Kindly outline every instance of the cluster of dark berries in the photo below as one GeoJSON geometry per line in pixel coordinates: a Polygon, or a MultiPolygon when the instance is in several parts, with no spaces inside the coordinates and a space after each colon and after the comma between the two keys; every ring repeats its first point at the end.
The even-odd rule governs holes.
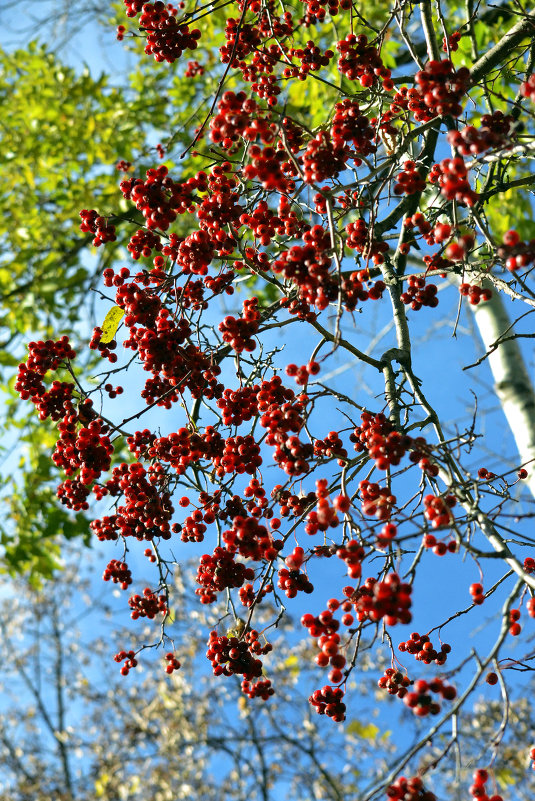
{"type": "Polygon", "coordinates": [[[424,497],[424,514],[427,520],[429,520],[434,528],[450,525],[453,519],[451,510],[456,504],[456,499],[453,495],[448,495],[444,498],[429,494],[424,497]]]}
{"type": "Polygon", "coordinates": [[[411,690],[404,696],[403,700],[406,706],[411,709],[416,716],[423,717],[430,714],[435,715],[440,712],[441,706],[439,702],[433,699],[433,694],[443,698],[445,700],[454,700],[457,694],[454,686],[448,684],[438,677],[430,681],[420,680],[415,681],[411,690]]]}
{"type": "Polygon", "coordinates": [[[324,714],[330,717],[336,722],[342,722],[345,718],[346,705],[342,701],[344,694],[343,688],[337,687],[334,688],[327,685],[322,688],[314,691],[309,699],[310,703],[315,707],[318,714],[324,714]]]}
{"type": "Polygon", "coordinates": [[[413,632],[409,640],[402,642],[398,645],[398,651],[405,652],[414,655],[417,660],[421,661],[425,664],[430,664],[434,661],[438,665],[442,665],[446,662],[448,654],[451,652],[451,646],[446,643],[442,643],[439,652],[434,648],[428,635],[420,635],[416,632],[413,632]]]}
{"type": "Polygon", "coordinates": [[[417,776],[408,779],[402,776],[387,788],[386,797],[389,801],[437,801],[435,793],[425,790],[422,779],[417,776]]]}
{"type": "Polygon", "coordinates": [[[108,564],[104,572],[103,577],[103,581],[112,581],[121,585],[121,589],[126,590],[131,583],[132,585],[132,574],[126,562],[122,562],[118,560],[111,560],[108,564]]]}
{"type": "Polygon", "coordinates": [[[488,301],[492,296],[492,290],[489,288],[482,288],[475,284],[465,282],[459,285],[459,291],[462,296],[467,297],[471,305],[477,305],[481,302],[488,301]]]}
{"type": "Polygon", "coordinates": [[[380,678],[377,683],[379,688],[386,689],[389,694],[402,698],[407,694],[409,688],[414,682],[400,671],[393,668],[388,668],[380,678]]]}

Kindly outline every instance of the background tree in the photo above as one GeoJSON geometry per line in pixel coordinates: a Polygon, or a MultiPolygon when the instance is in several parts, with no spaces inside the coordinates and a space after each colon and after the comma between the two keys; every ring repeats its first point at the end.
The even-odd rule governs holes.
{"type": "MultiPolygon", "coordinates": [[[[114,599],[101,603],[82,574],[87,571],[87,555],[67,549],[68,566],[47,584],[45,592],[33,589],[20,577],[10,582],[10,598],[3,601],[1,612],[3,724],[1,738],[2,766],[0,784],[5,801],[44,799],[145,798],[149,787],[155,801],[182,798],[266,799],[276,797],[346,799],[355,791],[355,777],[364,771],[364,762],[372,759],[379,736],[378,726],[355,720],[347,733],[340,731],[326,748],[318,723],[299,687],[309,671],[286,641],[288,629],[280,630],[280,650],[285,655],[278,671],[281,692],[272,704],[258,705],[245,700],[236,681],[212,693],[208,676],[190,661],[182,668],[165,677],[158,662],[167,663],[162,655],[150,664],[138,683],[127,685],[118,674],[108,675],[109,638],[120,637],[114,599]],[[299,728],[290,733],[282,723],[289,717],[299,721],[299,728]],[[102,634],[88,639],[95,626],[102,634]],[[350,763],[358,754],[359,768],[350,763]]],[[[210,613],[195,599],[189,567],[173,581],[177,603],[175,625],[189,645],[191,656],[203,647],[203,628],[216,622],[210,613]]],[[[381,740],[386,754],[390,749],[387,737],[381,740]]],[[[310,649],[305,640],[296,651],[310,649]]]]}
{"type": "MultiPolygon", "coordinates": [[[[160,62],[178,63],[186,50],[194,54],[175,86],[192,85],[186,104],[198,106],[187,126],[175,124],[159,155],[167,161],[144,172],[124,163],[121,189],[127,208],[145,222],[128,241],[129,252],[152,268],[135,272],[115,264],[103,269],[103,293],[115,292],[109,313],[91,337],[90,350],[108,360],[94,384],[66,338],[31,343],[14,388],[46,418],[60,424],[52,462],[66,472],[57,495],[71,513],[89,512],[89,496],[109,505],[89,527],[100,540],[123,543],[119,559],[110,560],[105,575],[127,590],[132,581],[128,561],[145,556],[156,569],[151,585],[128,599],[132,617],[162,621],[153,643],[168,647],[173,625],[171,579],[179,545],[213,539],[199,564],[197,593],[207,606],[227,598],[220,625],[211,630],[208,654],[216,677],[241,676],[244,695],[268,704],[277,684],[271,633],[287,615],[285,598],[315,596],[299,608],[320,668],[328,669],[328,682],[309,696],[315,710],[343,724],[363,655],[389,667],[373,681],[408,708],[415,742],[395,736],[396,759],[362,786],[359,796],[432,799],[433,769],[456,754],[454,785],[460,798],[469,762],[463,722],[474,692],[483,682],[501,691],[503,723],[482,754],[470,789],[473,797],[498,799],[498,757],[509,741],[509,695],[516,669],[531,670],[532,658],[519,618],[535,615],[530,499],[520,494],[521,480],[531,482],[533,392],[518,342],[532,336],[525,311],[509,322],[507,311],[534,304],[529,278],[534,256],[528,193],[534,177],[525,168],[533,140],[532,14],[514,4],[484,12],[426,3],[356,9],[349,3],[278,8],[268,2],[193,9],[132,2],[117,35],[160,62]],[[460,406],[436,390],[436,377],[462,393],[450,359],[456,343],[436,345],[428,324],[438,303],[455,336],[461,329],[463,300],[476,314],[487,347],[477,364],[494,368],[497,393],[521,449],[520,459],[506,436],[499,444],[473,408],[468,423],[459,425],[460,406]],[[136,363],[151,375],[140,389],[144,405],[118,414],[112,401],[124,393],[115,383],[118,370],[133,371],[136,363]],[[375,399],[372,404],[339,376],[341,355],[357,362],[375,399]],[[244,284],[254,289],[233,315],[221,314],[219,300],[244,284]],[[466,648],[464,622],[481,620],[482,605],[494,621],[466,648]],[[357,315],[376,318],[382,333],[372,340],[357,315]],[[115,337],[124,322],[126,357],[118,362],[115,337]],[[272,597],[271,619],[257,623],[257,614],[272,597]],[[503,199],[514,192],[511,220],[502,215],[503,199]],[[397,634],[414,617],[420,633],[397,634]],[[490,469],[485,455],[502,447],[490,469]],[[231,634],[223,620],[235,616],[231,634]]],[[[81,228],[104,247],[118,235],[114,220],[86,207],[81,228]]],[[[124,676],[137,666],[139,648],[116,654],[124,676]]],[[[127,386],[131,399],[140,393],[132,377],[127,386]]]]}
{"type": "MultiPolygon", "coordinates": [[[[245,700],[236,681],[220,686],[214,694],[212,680],[189,659],[169,676],[161,673],[162,656],[147,662],[145,671],[129,684],[115,673],[109,674],[108,657],[110,640],[128,635],[117,627],[118,607],[114,598],[99,601],[85,572],[91,574],[95,558],[67,547],[65,569],[48,582],[45,591],[34,589],[21,577],[9,581],[9,598],[3,599],[0,610],[2,673],[2,715],[0,788],[6,801],[112,799],[142,800],[149,790],[155,801],[183,798],[270,799],[284,798],[347,801],[354,798],[361,780],[383,770],[395,751],[389,733],[380,730],[373,712],[375,691],[362,695],[358,717],[324,735],[322,720],[313,713],[301,689],[315,679],[310,668],[310,644],[306,638],[296,645],[287,641],[293,626],[284,626],[278,633],[278,651],[281,661],[277,671],[278,694],[266,705],[245,700]],[[296,722],[294,730],[288,730],[288,721],[296,722]],[[100,636],[90,634],[98,627],[100,636]]],[[[503,744],[497,775],[502,786],[515,786],[515,798],[529,799],[534,784],[520,756],[517,743],[528,737],[534,721],[530,693],[524,698],[509,699],[510,732],[503,744]]],[[[177,599],[175,629],[189,645],[190,655],[203,649],[203,629],[215,623],[211,612],[194,598],[194,571],[187,566],[172,582],[177,599]]],[[[501,723],[502,706],[481,697],[470,711],[466,760],[478,759],[482,738],[492,740],[501,723]]],[[[445,770],[440,779],[444,797],[452,797],[453,770],[445,770]]],[[[378,667],[365,657],[359,665],[363,677],[378,667]]],[[[436,745],[437,756],[444,742],[436,745]]]]}

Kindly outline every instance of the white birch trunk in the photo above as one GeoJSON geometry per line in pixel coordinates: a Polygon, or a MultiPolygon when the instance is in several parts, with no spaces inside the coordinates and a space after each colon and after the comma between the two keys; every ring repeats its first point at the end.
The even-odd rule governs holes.
{"type": "MultiPolygon", "coordinates": [[[[493,375],[495,391],[516,443],[519,456],[519,465],[523,464],[528,472],[526,483],[535,498],[535,391],[517,340],[509,339],[498,346],[487,358],[493,375]]],[[[515,335],[509,317],[499,294],[495,290],[490,300],[472,308],[484,347],[488,353],[500,337],[515,335]]]]}

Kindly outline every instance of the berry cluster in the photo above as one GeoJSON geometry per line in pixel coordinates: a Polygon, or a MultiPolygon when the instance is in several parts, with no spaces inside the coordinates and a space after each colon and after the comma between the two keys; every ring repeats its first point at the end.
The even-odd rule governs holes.
{"type": "Polygon", "coordinates": [[[220,61],[225,64],[230,63],[232,68],[246,67],[244,59],[248,55],[257,49],[261,44],[261,34],[257,26],[248,23],[239,26],[239,21],[234,18],[227,18],[224,33],[225,34],[226,44],[220,48],[220,61]]]}
{"type": "Polygon", "coordinates": [[[247,642],[234,636],[219,636],[216,631],[211,631],[208,643],[208,649],[206,655],[212,665],[214,675],[230,676],[235,674],[243,675],[245,682],[260,678],[262,674],[262,661],[254,657],[247,642]]]}
{"type": "MultiPolygon", "coordinates": [[[[407,110],[411,112],[417,122],[427,122],[435,117],[436,113],[428,107],[424,99],[420,88],[416,87],[411,87],[403,86],[393,95],[393,101],[390,106],[390,110],[382,119],[379,127],[387,141],[395,142],[397,137],[397,131],[391,124],[391,120],[393,116],[407,110]]],[[[392,146],[388,151],[393,152],[392,146]]]]}
{"type": "Polygon", "coordinates": [[[480,127],[466,126],[459,130],[450,130],[447,135],[448,142],[456,148],[462,156],[478,155],[492,148],[502,148],[505,144],[510,144],[511,136],[514,126],[514,119],[509,115],[505,115],[500,111],[496,111],[492,114],[482,115],[480,127]]]}
{"type": "Polygon", "coordinates": [[[216,468],[215,472],[217,476],[222,478],[225,474],[232,473],[236,473],[240,474],[245,473],[252,475],[255,474],[262,463],[262,458],[260,455],[260,447],[252,435],[229,437],[224,441],[224,448],[221,456],[215,456],[212,460],[216,468]]]}
{"type": "Polygon", "coordinates": [[[343,446],[342,440],[336,431],[331,431],[322,439],[318,439],[314,441],[314,451],[315,455],[321,458],[328,459],[337,458],[339,467],[344,464],[348,454],[346,449],[343,446]]]}
{"type": "Polygon", "coordinates": [[[109,581],[110,579],[115,583],[119,583],[122,590],[126,590],[131,583],[132,585],[132,574],[126,562],[122,562],[118,560],[111,560],[108,564],[103,575],[103,581],[109,581]]]}
{"type": "Polygon", "coordinates": [[[448,36],[443,38],[443,42],[442,47],[443,52],[454,51],[458,50],[460,40],[462,35],[461,31],[456,31],[448,36]]]}
{"type": "MultiPolygon", "coordinates": [[[[367,156],[375,152],[376,146],[373,140],[376,135],[367,116],[360,111],[359,104],[354,100],[348,98],[336,104],[331,129],[331,135],[335,148],[342,147],[350,143],[358,155],[367,156]]],[[[355,166],[360,166],[362,159],[354,158],[355,166]]]]}
{"type": "Polygon", "coordinates": [[[168,540],[171,535],[169,522],[174,511],[169,492],[158,486],[160,469],[157,464],[150,467],[148,471],[138,462],[128,465],[124,463],[113,469],[111,478],[101,486],[96,485],[94,489],[97,500],[107,495],[117,496],[124,494],[124,503],[117,506],[116,514],[92,521],[90,527],[101,541],[108,540],[117,540],[119,536],[126,537],[131,536],[141,541],[152,541],[156,536],[168,540]]]}
{"type": "Polygon", "coordinates": [[[184,77],[189,78],[193,78],[197,76],[197,75],[202,76],[205,71],[205,67],[195,60],[187,62],[187,67],[184,73],[184,77]]]}
{"type": "Polygon", "coordinates": [[[316,375],[320,372],[320,367],[318,363],[314,361],[310,361],[308,364],[300,366],[293,364],[294,363],[287,365],[285,371],[288,376],[293,377],[298,385],[305,386],[308,382],[310,375],[316,375]]]}
{"type": "Polygon", "coordinates": [[[482,583],[472,583],[469,588],[472,599],[473,604],[480,605],[484,603],[485,597],[484,589],[482,583]]]}
{"type": "MultiPolygon", "coordinates": [[[[157,62],[167,61],[171,63],[180,58],[186,49],[193,50],[197,48],[198,40],[202,37],[199,29],[190,30],[186,24],[179,24],[176,17],[178,10],[169,3],[165,4],[162,0],[156,0],[156,2],[143,2],[139,23],[140,29],[147,33],[145,53],[152,54],[157,62]]],[[[131,11],[136,7],[130,0],[125,0],[125,3],[131,11]]],[[[130,16],[135,16],[138,12],[128,14],[130,16]]]]}
{"type": "Polygon", "coordinates": [[[42,378],[49,370],[57,370],[60,366],[64,366],[68,361],[72,361],[76,357],[76,353],[71,347],[68,336],[62,336],[59,340],[55,341],[51,340],[32,342],[28,343],[28,357],[25,364],[27,370],[38,374],[42,378]]]}
{"type": "Polygon", "coordinates": [[[339,13],[339,10],[347,10],[351,8],[351,0],[306,0],[307,11],[305,15],[301,20],[301,23],[307,26],[314,25],[324,20],[327,12],[333,17],[339,13]]]}
{"type": "Polygon", "coordinates": [[[217,594],[227,588],[240,587],[247,581],[253,580],[255,574],[253,569],[235,561],[235,554],[221,547],[216,547],[212,555],[205,554],[201,557],[196,579],[201,588],[196,590],[203,604],[213,603],[216,599],[217,594]]]}
{"type": "MultiPolygon", "coordinates": [[[[350,249],[355,250],[363,255],[367,262],[371,259],[377,265],[384,263],[384,254],[389,250],[389,246],[387,242],[374,239],[372,233],[364,220],[360,219],[348,224],[345,229],[346,237],[346,246],[350,249]]],[[[360,280],[366,280],[370,276],[366,271],[365,275],[359,276],[360,280]]]]}
{"type": "Polygon", "coordinates": [[[334,528],[339,525],[339,519],[336,511],[344,513],[348,511],[350,507],[350,500],[345,496],[338,496],[331,507],[329,501],[329,492],[327,487],[328,483],[326,479],[321,479],[316,482],[316,494],[317,502],[315,510],[310,511],[306,518],[307,523],[305,527],[306,534],[313,535],[320,531],[327,531],[330,527],[334,528]]]}
{"type": "MultiPolygon", "coordinates": [[[[119,287],[116,297],[117,305],[125,309],[124,323],[130,327],[130,336],[122,345],[138,352],[145,370],[152,373],[152,378],[148,378],[141,394],[148,404],[156,403],[168,408],[181,397],[184,389],[188,389],[194,398],[203,395],[207,398],[219,397],[224,387],[216,382],[220,369],[209,353],[203,353],[195,344],[185,342],[192,331],[185,317],[177,319],[162,304],[158,296],[148,288],[142,288],[143,274],[139,274],[133,282],[119,287]]],[[[154,269],[147,280],[159,281],[154,269]]]]}
{"type": "Polygon", "coordinates": [[[503,801],[503,797],[501,795],[495,794],[489,797],[486,791],[486,785],[489,778],[488,770],[482,769],[478,769],[473,773],[472,780],[473,782],[469,789],[469,791],[472,797],[473,801],[503,801]]]}
{"type": "MultiPolygon", "coordinates": [[[[421,212],[417,212],[411,216],[407,216],[404,221],[404,228],[410,230],[417,228],[427,244],[432,245],[436,243],[441,243],[449,239],[452,232],[452,228],[450,224],[437,222],[434,227],[431,222],[421,212]]],[[[412,243],[408,241],[402,244],[402,252],[408,253],[408,249],[412,243]]]]}
{"type": "Polygon", "coordinates": [[[130,669],[135,668],[138,664],[135,653],[133,650],[127,652],[123,650],[118,653],[114,657],[114,661],[118,663],[125,662],[122,666],[120,671],[123,676],[125,676],[129,674],[130,669]]]}
{"type": "Polygon", "coordinates": [[[251,583],[246,583],[239,591],[239,595],[240,601],[245,607],[249,608],[253,606],[253,604],[259,604],[268,593],[273,591],[272,585],[268,584],[257,592],[251,583]]]}
{"type": "Polygon", "coordinates": [[[523,82],[520,87],[520,92],[522,96],[530,99],[535,102],[535,74],[531,74],[527,81],[523,82]]]}
{"type": "Polygon", "coordinates": [[[309,699],[310,703],[315,707],[318,714],[324,714],[330,717],[336,722],[341,722],[345,720],[346,705],[342,701],[344,694],[343,689],[339,687],[333,688],[327,685],[322,688],[314,691],[309,699]]]}
{"type": "Polygon", "coordinates": [[[266,527],[260,524],[255,517],[246,517],[238,515],[232,520],[232,528],[223,531],[222,537],[229,551],[238,552],[241,556],[257,561],[265,561],[270,562],[274,560],[283,546],[283,540],[273,540],[266,527]]]}
{"type": "Polygon", "coordinates": [[[115,226],[108,223],[108,221],[94,210],[88,210],[84,209],[79,213],[82,220],[80,228],[83,232],[93,233],[94,237],[92,244],[97,247],[106,242],[112,242],[116,240],[116,230],[115,226]]]}
{"type": "MultiPolygon", "coordinates": [[[[309,613],[302,616],[301,624],[307,628],[309,635],[317,639],[317,645],[320,651],[315,658],[316,663],[321,667],[327,667],[330,663],[331,669],[328,679],[334,683],[340,683],[343,678],[342,669],[346,663],[346,658],[340,652],[340,635],[338,631],[341,622],[334,617],[333,613],[340,605],[336,599],[331,599],[328,604],[328,608],[316,616],[309,613]]],[[[351,609],[351,603],[345,602],[341,608],[351,609]]]]}
{"type": "Polygon", "coordinates": [[[365,553],[364,549],[357,540],[350,540],[336,550],[336,556],[345,562],[347,566],[347,571],[350,578],[355,579],[360,578],[361,574],[361,566],[365,553]]]}
{"type": "Polygon", "coordinates": [[[54,421],[58,421],[64,414],[73,412],[73,392],[76,386],[71,382],[63,382],[55,380],[47,391],[43,391],[39,394],[40,389],[44,389],[40,383],[40,378],[32,375],[32,371],[20,369],[15,388],[23,398],[23,393],[34,392],[29,398],[36,407],[41,422],[49,417],[54,421]]]}
{"type": "Polygon", "coordinates": [[[421,175],[415,162],[410,160],[406,160],[403,165],[403,171],[397,175],[393,190],[394,194],[399,195],[403,194],[408,195],[424,192],[426,181],[421,175]]]}
{"type": "Polygon", "coordinates": [[[103,335],[103,330],[99,327],[94,327],[91,338],[88,345],[91,350],[97,350],[101,358],[107,358],[110,363],[116,363],[118,359],[118,355],[114,352],[117,347],[117,341],[114,339],[106,343],[102,343],[101,339],[103,335]]]}
{"type": "Polygon", "coordinates": [[[510,624],[509,629],[509,633],[513,636],[518,636],[521,632],[522,628],[519,622],[520,617],[521,613],[519,609],[511,609],[509,612],[509,622],[510,624]]]}
{"type": "Polygon", "coordinates": [[[94,419],[87,425],[77,430],[77,425],[80,419],[78,413],[67,413],[63,419],[58,425],[60,435],[52,456],[53,462],[64,470],[69,477],[79,470],[79,477],[82,483],[88,485],[98,479],[102,473],[109,470],[114,449],[108,434],[108,427],[100,418],[94,419]]]}
{"type": "Polygon", "coordinates": [[[508,270],[513,272],[520,268],[528,267],[531,263],[535,262],[535,239],[528,242],[521,241],[520,236],[516,230],[508,230],[503,237],[503,243],[498,249],[498,253],[499,257],[505,260],[505,265],[508,270]]]}
{"type": "Polygon", "coordinates": [[[169,176],[168,169],[164,164],[159,167],[150,169],[146,172],[146,180],[133,178],[122,181],[120,187],[125,198],[133,201],[137,208],[145,218],[147,227],[152,230],[157,228],[163,231],[167,229],[177,216],[193,208],[192,201],[192,195],[195,189],[203,190],[204,183],[201,176],[190,179],[185,184],[177,183],[169,176]]]}
{"type": "Polygon", "coordinates": [[[448,114],[458,118],[462,112],[461,100],[470,85],[470,73],[468,68],[462,67],[457,71],[449,59],[439,61],[433,60],[428,62],[422,71],[416,73],[415,78],[422,99],[430,113],[431,117],[448,114]]]}
{"type": "Polygon", "coordinates": [[[429,494],[424,497],[424,514],[427,520],[431,521],[433,528],[452,525],[453,517],[451,510],[456,504],[456,499],[453,495],[448,495],[444,498],[429,494]]]}
{"type": "Polygon", "coordinates": [[[339,290],[338,282],[331,272],[332,259],[328,252],[330,248],[330,237],[321,225],[316,225],[304,234],[304,246],[292,246],[289,250],[283,251],[270,267],[274,273],[280,274],[287,280],[298,287],[299,297],[307,303],[313,304],[320,310],[325,309],[330,303],[338,298],[339,290]]]}
{"type": "Polygon", "coordinates": [[[439,302],[437,295],[437,286],[432,283],[426,283],[426,278],[422,275],[409,275],[407,282],[407,287],[400,297],[401,301],[406,305],[409,305],[415,311],[419,310],[424,306],[435,308],[439,302]]]}
{"type": "Polygon", "coordinates": [[[147,258],[151,257],[153,250],[160,252],[164,249],[160,236],[152,231],[144,229],[139,229],[136,233],[132,235],[128,244],[127,248],[134,260],[138,260],[140,257],[147,258]]]}
{"type": "Polygon", "coordinates": [[[481,302],[488,301],[492,296],[492,290],[489,288],[482,288],[477,285],[464,282],[459,285],[459,291],[462,296],[467,297],[471,305],[477,305],[481,302]]]}
{"type": "Polygon", "coordinates": [[[358,80],[363,88],[368,88],[376,85],[380,80],[384,89],[388,91],[394,87],[391,78],[391,71],[385,67],[376,47],[368,43],[367,37],[363,34],[357,36],[353,34],[349,34],[335,45],[340,55],[338,62],[338,70],[351,81],[358,80]]]}
{"type": "Polygon", "coordinates": [[[392,508],[396,502],[396,498],[387,487],[380,487],[377,483],[364,480],[359,483],[359,492],[363,514],[376,517],[382,521],[390,520],[392,508]]]}
{"type": "Polygon", "coordinates": [[[243,317],[237,318],[228,315],[219,325],[219,331],[221,332],[223,341],[229,344],[238,354],[244,351],[251,352],[256,348],[256,343],[253,337],[257,332],[260,324],[261,316],[258,306],[258,298],[254,297],[243,302],[243,317]]]}
{"type": "Polygon", "coordinates": [[[293,192],[295,185],[293,179],[286,176],[286,172],[294,171],[286,165],[287,154],[282,150],[277,150],[271,145],[262,148],[258,145],[254,144],[249,147],[247,154],[250,162],[243,169],[243,176],[250,181],[257,180],[261,182],[263,188],[267,190],[275,190],[284,194],[293,192]]]}
{"type": "Polygon", "coordinates": [[[284,78],[297,77],[301,80],[305,80],[308,73],[318,71],[323,67],[328,66],[334,55],[333,50],[327,50],[323,51],[312,40],[308,40],[303,47],[296,48],[290,47],[287,53],[288,57],[292,59],[297,59],[300,63],[299,67],[296,66],[284,68],[283,74],[284,78]]]}
{"type": "Polygon", "coordinates": [[[535,558],[531,557],[526,557],[524,560],[523,567],[525,572],[529,574],[535,572],[535,558]]]}
{"type": "Polygon", "coordinates": [[[237,149],[240,138],[250,141],[255,141],[258,136],[264,145],[271,143],[275,137],[277,129],[276,125],[270,122],[271,114],[264,112],[255,100],[247,97],[246,93],[242,91],[237,93],[228,91],[223,94],[218,106],[217,114],[210,120],[210,139],[230,153],[237,149]]]}
{"type": "Polygon", "coordinates": [[[361,425],[355,428],[354,432],[350,435],[350,441],[354,443],[354,449],[358,452],[367,451],[370,457],[375,460],[376,467],[381,470],[387,470],[392,466],[398,466],[411,443],[411,438],[395,430],[393,425],[382,413],[374,414],[364,410],[361,414],[361,425]]]}
{"type": "MultiPolygon", "coordinates": [[[[184,427],[166,437],[155,438],[148,442],[138,439],[138,447],[144,448],[147,457],[156,458],[165,463],[169,463],[178,475],[183,475],[189,465],[204,459],[210,459],[219,458],[223,455],[224,441],[221,435],[213,427],[208,426],[203,433],[193,432],[184,427]]],[[[135,441],[130,448],[136,447],[135,441]]]]}
{"type": "Polygon", "coordinates": [[[435,715],[439,713],[441,708],[440,704],[437,700],[433,700],[432,694],[436,694],[446,700],[454,700],[457,694],[454,685],[449,685],[440,678],[435,678],[429,682],[424,680],[416,680],[411,690],[404,696],[403,700],[406,706],[411,709],[416,716],[421,717],[427,716],[428,714],[435,715]]]}
{"type": "Polygon", "coordinates": [[[348,151],[344,144],[336,144],[327,131],[320,131],[314,138],[310,140],[303,156],[303,174],[305,183],[316,184],[328,178],[336,177],[344,169],[348,156],[348,151]]]}
{"type": "Polygon", "coordinates": [[[165,667],[165,672],[170,675],[176,670],[180,669],[181,665],[180,661],[176,658],[173,652],[170,652],[165,655],[165,659],[167,663],[165,667]]]}
{"type": "Polygon", "coordinates": [[[251,684],[251,682],[244,679],[241,684],[242,693],[251,699],[255,698],[259,698],[265,701],[275,693],[270,679],[259,679],[255,682],[251,684]]]}
{"type": "Polygon", "coordinates": [[[449,200],[456,200],[461,204],[470,207],[474,206],[479,197],[478,193],[471,188],[468,179],[468,171],[463,158],[459,156],[454,158],[445,158],[439,164],[435,164],[429,173],[429,181],[432,183],[438,183],[442,194],[449,200]]]}
{"type": "Polygon", "coordinates": [[[386,689],[390,695],[394,695],[402,699],[407,693],[409,688],[414,682],[407,676],[403,675],[400,671],[393,668],[389,668],[385,670],[384,675],[380,677],[377,683],[378,687],[382,689],[386,689]]]}
{"type": "Polygon", "coordinates": [[[446,543],[442,541],[437,541],[436,537],[432,534],[425,534],[423,541],[424,547],[427,549],[432,549],[433,553],[438,556],[444,556],[447,552],[456,553],[458,549],[457,542],[453,539],[446,543]]]}
{"type": "Polygon", "coordinates": [[[285,227],[284,214],[277,216],[271,211],[265,201],[260,201],[257,205],[252,214],[246,213],[242,214],[239,219],[240,224],[245,226],[250,229],[258,240],[260,245],[266,246],[270,244],[273,238],[277,234],[284,234],[286,229],[285,227]]]}
{"type": "Polygon", "coordinates": [[[164,615],[167,613],[167,601],[165,595],[158,595],[149,588],[145,588],[142,596],[137,594],[130,597],[128,603],[132,610],[131,616],[134,620],[145,617],[149,619],[154,619],[160,613],[164,615]]]}
{"type": "Polygon", "coordinates": [[[246,386],[235,390],[225,389],[221,398],[217,400],[217,405],[221,411],[223,422],[225,426],[238,426],[244,422],[250,421],[258,412],[258,404],[257,399],[260,388],[258,384],[253,386],[246,386]]]}
{"type": "Polygon", "coordinates": [[[377,622],[384,619],[385,625],[392,626],[400,623],[407,624],[413,619],[410,610],[412,602],[411,598],[412,588],[410,584],[403,583],[397,573],[390,573],[383,582],[371,577],[366,580],[363,585],[352,593],[351,598],[359,621],[366,620],[377,622]]]}
{"type": "Polygon", "coordinates": [[[440,651],[435,650],[428,635],[420,635],[416,632],[413,632],[409,640],[402,642],[398,645],[398,651],[405,652],[414,655],[415,659],[426,664],[433,662],[438,665],[442,665],[446,662],[448,654],[451,652],[451,645],[442,642],[440,651]]]}
{"type": "Polygon", "coordinates": [[[277,586],[285,593],[288,598],[295,598],[300,591],[310,595],[315,588],[306,575],[298,569],[293,569],[281,568],[278,572],[278,577],[277,586]]]}
{"type": "Polygon", "coordinates": [[[418,776],[407,779],[403,775],[387,788],[386,794],[386,798],[392,801],[437,801],[436,795],[429,791],[425,790],[422,779],[418,776]]]}

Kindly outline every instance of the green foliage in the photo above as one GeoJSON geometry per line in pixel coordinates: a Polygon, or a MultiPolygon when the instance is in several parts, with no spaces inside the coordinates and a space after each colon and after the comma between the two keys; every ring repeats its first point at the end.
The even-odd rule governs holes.
{"type": "Polygon", "coordinates": [[[9,109],[0,130],[0,141],[3,157],[0,167],[0,289],[5,323],[11,333],[27,333],[53,318],[56,325],[61,320],[77,321],[80,293],[86,292],[91,276],[90,268],[81,263],[80,254],[89,241],[78,229],[78,211],[92,203],[99,205],[103,213],[110,210],[117,181],[112,169],[119,151],[128,159],[142,143],[142,131],[119,90],[108,88],[106,76],[94,80],[87,71],[78,75],[41,46],[31,42],[27,51],[0,52],[0,97],[9,109]]]}
{"type": "MultiPolygon", "coordinates": [[[[0,359],[0,374],[5,389],[12,385],[14,369],[24,355],[18,343],[38,330],[40,336],[50,335],[53,330],[71,330],[83,324],[95,300],[91,288],[98,259],[89,237],[79,231],[79,210],[94,207],[104,214],[115,212],[120,175],[114,168],[119,157],[130,160],[144,153],[148,129],[165,123],[165,99],[156,91],[148,104],[142,92],[111,87],[107,76],[92,77],[87,69],[79,74],[42,46],[33,42],[24,50],[0,51],[0,100],[10,113],[4,115],[0,129],[0,145],[3,155],[0,165],[0,296],[2,324],[0,359]]],[[[15,470],[4,469],[0,533],[4,568],[10,572],[29,571],[36,577],[49,575],[58,562],[58,537],[88,536],[85,515],[71,515],[55,506],[49,465],[50,441],[42,424],[37,426],[34,415],[20,409],[14,395],[4,398],[4,438],[10,438],[14,448],[18,430],[31,445],[31,456],[22,460],[15,470]]],[[[116,258],[127,234],[122,220],[118,221],[118,241],[100,257],[100,264],[116,258]]]]}

